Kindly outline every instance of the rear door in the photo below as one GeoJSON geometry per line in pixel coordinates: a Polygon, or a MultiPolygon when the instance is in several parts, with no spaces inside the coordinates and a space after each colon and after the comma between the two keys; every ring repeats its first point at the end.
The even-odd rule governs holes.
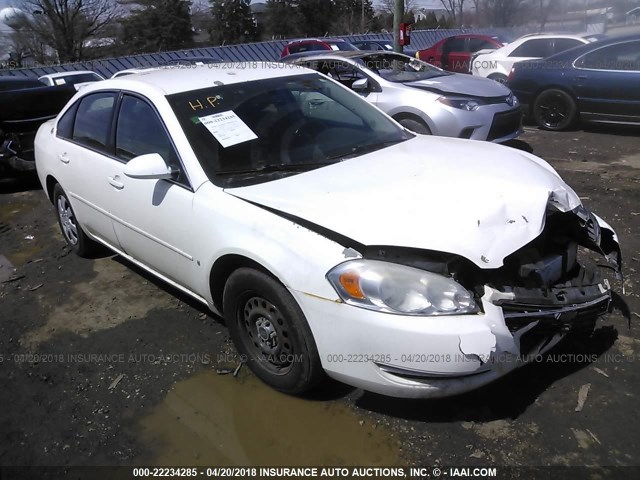
{"type": "Polygon", "coordinates": [[[594,120],[623,121],[640,122],[640,40],[635,40],[598,48],[576,60],[573,72],[575,77],[575,90],[578,97],[580,112],[594,120]]]}
{"type": "Polygon", "coordinates": [[[115,107],[119,92],[98,92],[84,97],[79,101],[59,120],[57,134],[61,141],[56,143],[56,151],[52,153],[61,164],[58,173],[58,179],[69,198],[80,224],[89,232],[115,248],[120,248],[113,226],[111,196],[118,179],[113,176],[111,165],[114,161],[112,157],[111,136],[115,107]]]}
{"type": "Polygon", "coordinates": [[[506,58],[502,59],[503,58],[496,59],[502,66],[505,72],[510,72],[514,64],[520,61],[546,58],[554,54],[554,38],[545,38],[543,39],[531,39],[527,40],[518,47],[506,58]]]}

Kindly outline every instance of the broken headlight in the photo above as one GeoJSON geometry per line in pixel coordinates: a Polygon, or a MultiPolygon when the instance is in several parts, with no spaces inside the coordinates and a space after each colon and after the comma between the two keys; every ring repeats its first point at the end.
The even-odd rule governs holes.
{"type": "Polygon", "coordinates": [[[453,315],[477,313],[478,309],[471,293],[452,279],[435,273],[397,264],[371,260],[354,260],[340,264],[327,273],[327,278],[344,302],[359,307],[388,313],[421,316],[453,315]]]}

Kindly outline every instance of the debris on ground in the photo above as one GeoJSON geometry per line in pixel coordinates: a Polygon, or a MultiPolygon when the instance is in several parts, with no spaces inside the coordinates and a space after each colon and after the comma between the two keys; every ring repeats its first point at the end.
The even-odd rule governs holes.
{"type": "Polygon", "coordinates": [[[22,279],[25,278],[25,275],[15,275],[2,282],[3,283],[11,283],[22,279]]]}
{"type": "Polygon", "coordinates": [[[45,285],[41,283],[42,284],[39,284],[31,288],[29,288],[29,292],[30,291],[32,292],[37,290],[43,286],[45,285]]]}
{"type": "Polygon", "coordinates": [[[233,377],[237,377],[238,374],[243,364],[242,360],[237,366],[233,372],[233,377]]]}
{"type": "Polygon", "coordinates": [[[217,367],[216,372],[218,375],[226,375],[231,374],[236,370],[229,368],[218,368],[217,367]]]}
{"type": "Polygon", "coordinates": [[[594,371],[599,374],[607,378],[610,378],[608,374],[602,370],[596,367],[594,367],[594,371]]]}
{"type": "Polygon", "coordinates": [[[578,400],[577,405],[575,409],[575,412],[580,412],[582,411],[588,395],[591,385],[590,383],[583,385],[580,389],[578,395],[578,400]]]}
{"type": "Polygon", "coordinates": [[[124,377],[124,374],[119,374],[116,378],[111,384],[108,388],[109,390],[113,390],[119,383],[124,377]]]}

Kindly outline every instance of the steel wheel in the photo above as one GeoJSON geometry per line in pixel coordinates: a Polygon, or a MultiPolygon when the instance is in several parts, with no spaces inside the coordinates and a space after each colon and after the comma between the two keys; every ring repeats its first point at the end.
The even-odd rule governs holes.
{"type": "Polygon", "coordinates": [[[572,97],[562,90],[549,90],[542,93],[537,99],[534,106],[534,117],[538,125],[543,128],[550,130],[558,131],[566,129],[572,125],[575,119],[577,107],[572,97]]]}
{"type": "Polygon", "coordinates": [[[73,211],[65,196],[59,196],[57,199],[57,204],[59,220],[63,233],[68,243],[73,246],[77,245],[79,240],[78,233],[78,229],[73,211]]]}
{"type": "Polygon", "coordinates": [[[291,368],[293,351],[290,338],[290,334],[286,319],[276,306],[264,298],[255,296],[250,298],[245,302],[242,314],[242,323],[241,328],[246,337],[245,344],[252,354],[264,361],[264,366],[276,374],[284,374],[291,368]]]}
{"type": "Polygon", "coordinates": [[[225,318],[231,337],[243,360],[252,371],[267,384],[285,393],[298,394],[311,390],[325,377],[313,336],[305,317],[297,303],[288,290],[278,281],[264,272],[244,267],[234,271],[226,282],[223,295],[223,309],[225,318]]]}

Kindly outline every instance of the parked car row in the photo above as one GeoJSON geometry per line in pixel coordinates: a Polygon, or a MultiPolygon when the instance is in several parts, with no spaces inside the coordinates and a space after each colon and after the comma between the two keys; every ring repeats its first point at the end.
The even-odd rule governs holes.
{"type": "Polygon", "coordinates": [[[260,379],[280,391],[297,395],[317,387],[326,375],[348,384],[385,395],[420,398],[454,395],[486,385],[552,348],[566,335],[591,331],[598,316],[609,308],[611,289],[596,267],[583,265],[579,245],[602,255],[619,275],[622,255],[614,229],[582,205],[579,197],[542,158],[498,144],[415,134],[416,125],[392,118],[392,105],[415,105],[415,119],[423,119],[432,102],[447,107],[457,129],[474,115],[509,113],[517,106],[506,86],[484,79],[451,75],[416,59],[392,53],[359,51],[295,60],[295,67],[229,64],[225,68],[159,69],[94,83],[77,92],[56,118],[42,124],[35,140],[36,168],[46,196],[52,202],[65,242],[82,257],[101,244],[222,315],[241,358],[260,379]],[[465,84],[486,87],[486,96],[451,94],[450,89],[465,89],[465,84]]]}

